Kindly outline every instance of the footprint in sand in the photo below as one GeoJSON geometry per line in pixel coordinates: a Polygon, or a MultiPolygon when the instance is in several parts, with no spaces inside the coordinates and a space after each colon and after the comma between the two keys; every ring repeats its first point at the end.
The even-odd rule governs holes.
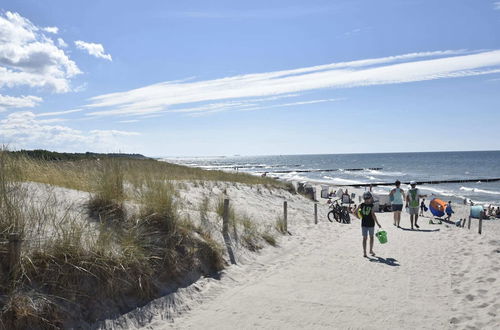
{"type": "Polygon", "coordinates": [[[496,281],[496,278],[489,278],[485,280],[489,282],[492,283],[496,281]]]}
{"type": "Polygon", "coordinates": [[[463,292],[459,289],[455,289],[454,288],[453,293],[457,294],[461,294],[463,292]]]}
{"type": "Polygon", "coordinates": [[[469,301],[473,301],[475,298],[475,296],[470,294],[467,294],[465,298],[469,301]]]}
{"type": "Polygon", "coordinates": [[[488,303],[484,303],[476,307],[479,308],[484,308],[489,306],[489,304],[488,303]]]}

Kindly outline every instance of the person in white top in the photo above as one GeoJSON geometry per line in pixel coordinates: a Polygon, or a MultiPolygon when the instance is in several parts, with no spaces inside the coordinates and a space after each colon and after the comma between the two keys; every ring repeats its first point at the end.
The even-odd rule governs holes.
{"type": "Polygon", "coordinates": [[[400,188],[400,186],[401,182],[398,180],[395,182],[396,188],[392,189],[389,195],[390,201],[391,201],[392,209],[394,216],[394,226],[400,227],[401,212],[403,208],[403,202],[405,198],[404,190],[400,188]]]}

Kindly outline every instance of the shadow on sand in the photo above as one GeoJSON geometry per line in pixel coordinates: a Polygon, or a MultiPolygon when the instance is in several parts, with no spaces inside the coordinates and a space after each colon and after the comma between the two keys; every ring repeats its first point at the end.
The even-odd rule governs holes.
{"type": "Polygon", "coordinates": [[[441,230],[439,229],[416,229],[406,228],[400,227],[402,228],[398,228],[404,231],[408,231],[421,232],[436,232],[441,230]]]}
{"type": "Polygon", "coordinates": [[[392,258],[384,258],[377,256],[373,257],[368,257],[368,260],[371,262],[376,262],[385,264],[391,266],[400,266],[400,265],[396,259],[392,258]]]}

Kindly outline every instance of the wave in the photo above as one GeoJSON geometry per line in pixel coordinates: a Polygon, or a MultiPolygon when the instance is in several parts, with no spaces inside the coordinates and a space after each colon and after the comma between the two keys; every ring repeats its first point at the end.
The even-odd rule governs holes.
{"type": "Polygon", "coordinates": [[[435,188],[431,188],[426,186],[424,187],[419,187],[419,189],[425,191],[429,191],[433,193],[435,195],[450,196],[454,196],[458,197],[455,192],[448,190],[439,189],[435,188]]]}
{"type": "Polygon", "coordinates": [[[392,171],[374,170],[368,170],[366,171],[370,174],[384,176],[389,176],[398,177],[407,175],[407,174],[403,172],[396,171],[390,172],[392,171]]]}
{"type": "Polygon", "coordinates": [[[470,192],[478,193],[489,194],[496,195],[500,195],[500,192],[496,191],[487,190],[475,188],[464,187],[460,187],[460,190],[470,192]]]}
{"type": "Polygon", "coordinates": [[[324,176],[323,177],[323,178],[329,180],[326,182],[334,184],[347,184],[345,185],[354,184],[362,184],[362,182],[355,180],[345,179],[336,177],[324,176]]]}

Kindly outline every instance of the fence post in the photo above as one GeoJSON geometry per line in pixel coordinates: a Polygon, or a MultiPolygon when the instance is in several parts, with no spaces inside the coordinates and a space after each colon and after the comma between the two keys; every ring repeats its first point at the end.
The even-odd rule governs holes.
{"type": "Polygon", "coordinates": [[[318,216],[317,203],[314,203],[314,214],[315,224],[319,223],[318,222],[318,216]]]}
{"type": "Polygon", "coordinates": [[[20,235],[16,233],[9,234],[8,255],[9,261],[8,259],[9,271],[9,280],[13,289],[14,283],[19,273],[20,263],[21,248],[21,244],[20,235]]]}
{"type": "Polygon", "coordinates": [[[479,221],[478,233],[481,235],[482,233],[482,228],[483,216],[483,212],[480,212],[479,221]]]}
{"type": "Polygon", "coordinates": [[[283,213],[284,224],[284,228],[285,234],[288,230],[287,225],[287,201],[284,201],[283,206],[283,211],[284,215],[283,213]]]}
{"type": "MultiPolygon", "coordinates": [[[[231,243],[229,235],[229,199],[224,199],[223,219],[223,223],[222,232],[225,243],[231,263],[232,264],[236,264],[236,261],[233,250],[232,251],[231,243]]],[[[236,229],[235,227],[235,231],[236,233],[236,229]]]]}
{"type": "Polygon", "coordinates": [[[227,235],[229,231],[229,199],[224,199],[223,219],[223,235],[227,235]]]}
{"type": "Polygon", "coordinates": [[[469,214],[468,223],[468,228],[470,231],[471,223],[471,217],[469,214]]]}

